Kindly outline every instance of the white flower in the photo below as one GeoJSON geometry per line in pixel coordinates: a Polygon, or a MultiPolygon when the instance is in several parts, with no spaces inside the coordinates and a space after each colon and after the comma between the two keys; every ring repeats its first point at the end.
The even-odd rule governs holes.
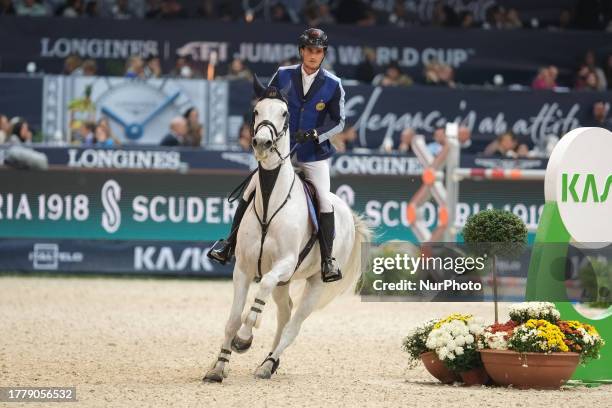
{"type": "Polygon", "coordinates": [[[459,347],[456,347],[454,351],[457,356],[465,354],[464,353],[464,352],[463,348],[459,347]]]}
{"type": "Polygon", "coordinates": [[[468,345],[473,343],[474,342],[474,338],[471,336],[466,336],[465,339],[465,344],[469,344],[468,345]]]}

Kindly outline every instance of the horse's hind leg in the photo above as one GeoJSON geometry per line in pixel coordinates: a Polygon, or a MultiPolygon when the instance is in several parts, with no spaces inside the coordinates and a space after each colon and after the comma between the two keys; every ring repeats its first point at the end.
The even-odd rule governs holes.
{"type": "Polygon", "coordinates": [[[236,267],[233,274],[234,294],[230,315],[225,328],[225,335],[221,350],[217,358],[213,363],[211,369],[208,370],[203,380],[209,382],[221,382],[224,377],[224,371],[225,365],[229,362],[231,351],[231,342],[239,328],[241,323],[241,315],[245,305],[250,281],[248,276],[236,267]]]}
{"type": "Polygon", "coordinates": [[[319,274],[316,274],[307,280],[301,302],[295,313],[284,327],[278,344],[259,367],[255,370],[255,376],[259,378],[268,379],[276,370],[279,364],[279,357],[283,352],[295,339],[304,321],[315,309],[318,303],[324,288],[324,284],[321,280],[319,274]]]}

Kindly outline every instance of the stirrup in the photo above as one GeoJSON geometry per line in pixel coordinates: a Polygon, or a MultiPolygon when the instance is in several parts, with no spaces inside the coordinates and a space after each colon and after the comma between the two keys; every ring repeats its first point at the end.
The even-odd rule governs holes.
{"type": "Polygon", "coordinates": [[[227,247],[232,244],[223,239],[221,239],[216,241],[208,252],[207,255],[208,258],[221,264],[221,265],[225,265],[227,262],[231,261],[233,255],[231,247],[227,247]],[[228,252],[225,255],[224,252],[228,252]],[[219,246],[221,248],[216,248],[219,246]]]}
{"type": "Polygon", "coordinates": [[[321,269],[321,277],[323,282],[328,283],[337,281],[342,279],[342,274],[339,268],[336,264],[336,262],[335,258],[330,258],[329,260],[325,260],[322,262],[321,269]],[[326,275],[324,272],[324,268],[327,263],[331,263],[332,264],[333,272],[337,272],[330,275],[326,275]]]}

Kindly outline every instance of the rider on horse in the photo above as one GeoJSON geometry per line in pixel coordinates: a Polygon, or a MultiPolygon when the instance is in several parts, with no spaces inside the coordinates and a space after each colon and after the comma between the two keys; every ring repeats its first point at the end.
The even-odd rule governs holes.
{"type": "MultiPolygon", "coordinates": [[[[342,278],[342,274],[332,253],[334,232],[334,210],[329,198],[330,186],[330,172],[328,160],[336,150],[330,142],[331,137],[342,131],[345,121],[344,99],[345,95],[340,79],[321,67],[327,51],[328,43],[327,35],[321,29],[309,28],[300,36],[298,48],[302,63],[297,65],[278,68],[269,85],[279,89],[291,88],[287,95],[290,119],[291,146],[299,144],[295,149],[294,163],[301,168],[306,178],[316,187],[320,213],[320,226],[319,235],[322,281],[333,282],[342,278]]],[[[230,236],[227,240],[218,241],[208,253],[210,258],[224,264],[231,259],[236,244],[237,230],[250,201],[242,197],[236,211],[230,236]]]]}

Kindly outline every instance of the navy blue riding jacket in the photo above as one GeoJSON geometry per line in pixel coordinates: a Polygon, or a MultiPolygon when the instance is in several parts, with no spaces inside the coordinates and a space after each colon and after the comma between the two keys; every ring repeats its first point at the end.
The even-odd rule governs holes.
{"type": "Polygon", "coordinates": [[[309,162],[327,159],[335,153],[335,149],[330,142],[330,138],[343,130],[345,122],[345,110],[344,105],[345,93],[339,78],[325,70],[320,68],[307,94],[303,96],[303,87],[301,65],[296,65],[285,67],[280,67],[271,80],[270,85],[282,89],[286,88],[290,83],[291,87],[288,96],[290,118],[289,127],[291,135],[291,149],[296,144],[293,135],[299,130],[317,129],[318,143],[312,140],[302,144],[296,148],[297,159],[301,162],[309,162]]]}

